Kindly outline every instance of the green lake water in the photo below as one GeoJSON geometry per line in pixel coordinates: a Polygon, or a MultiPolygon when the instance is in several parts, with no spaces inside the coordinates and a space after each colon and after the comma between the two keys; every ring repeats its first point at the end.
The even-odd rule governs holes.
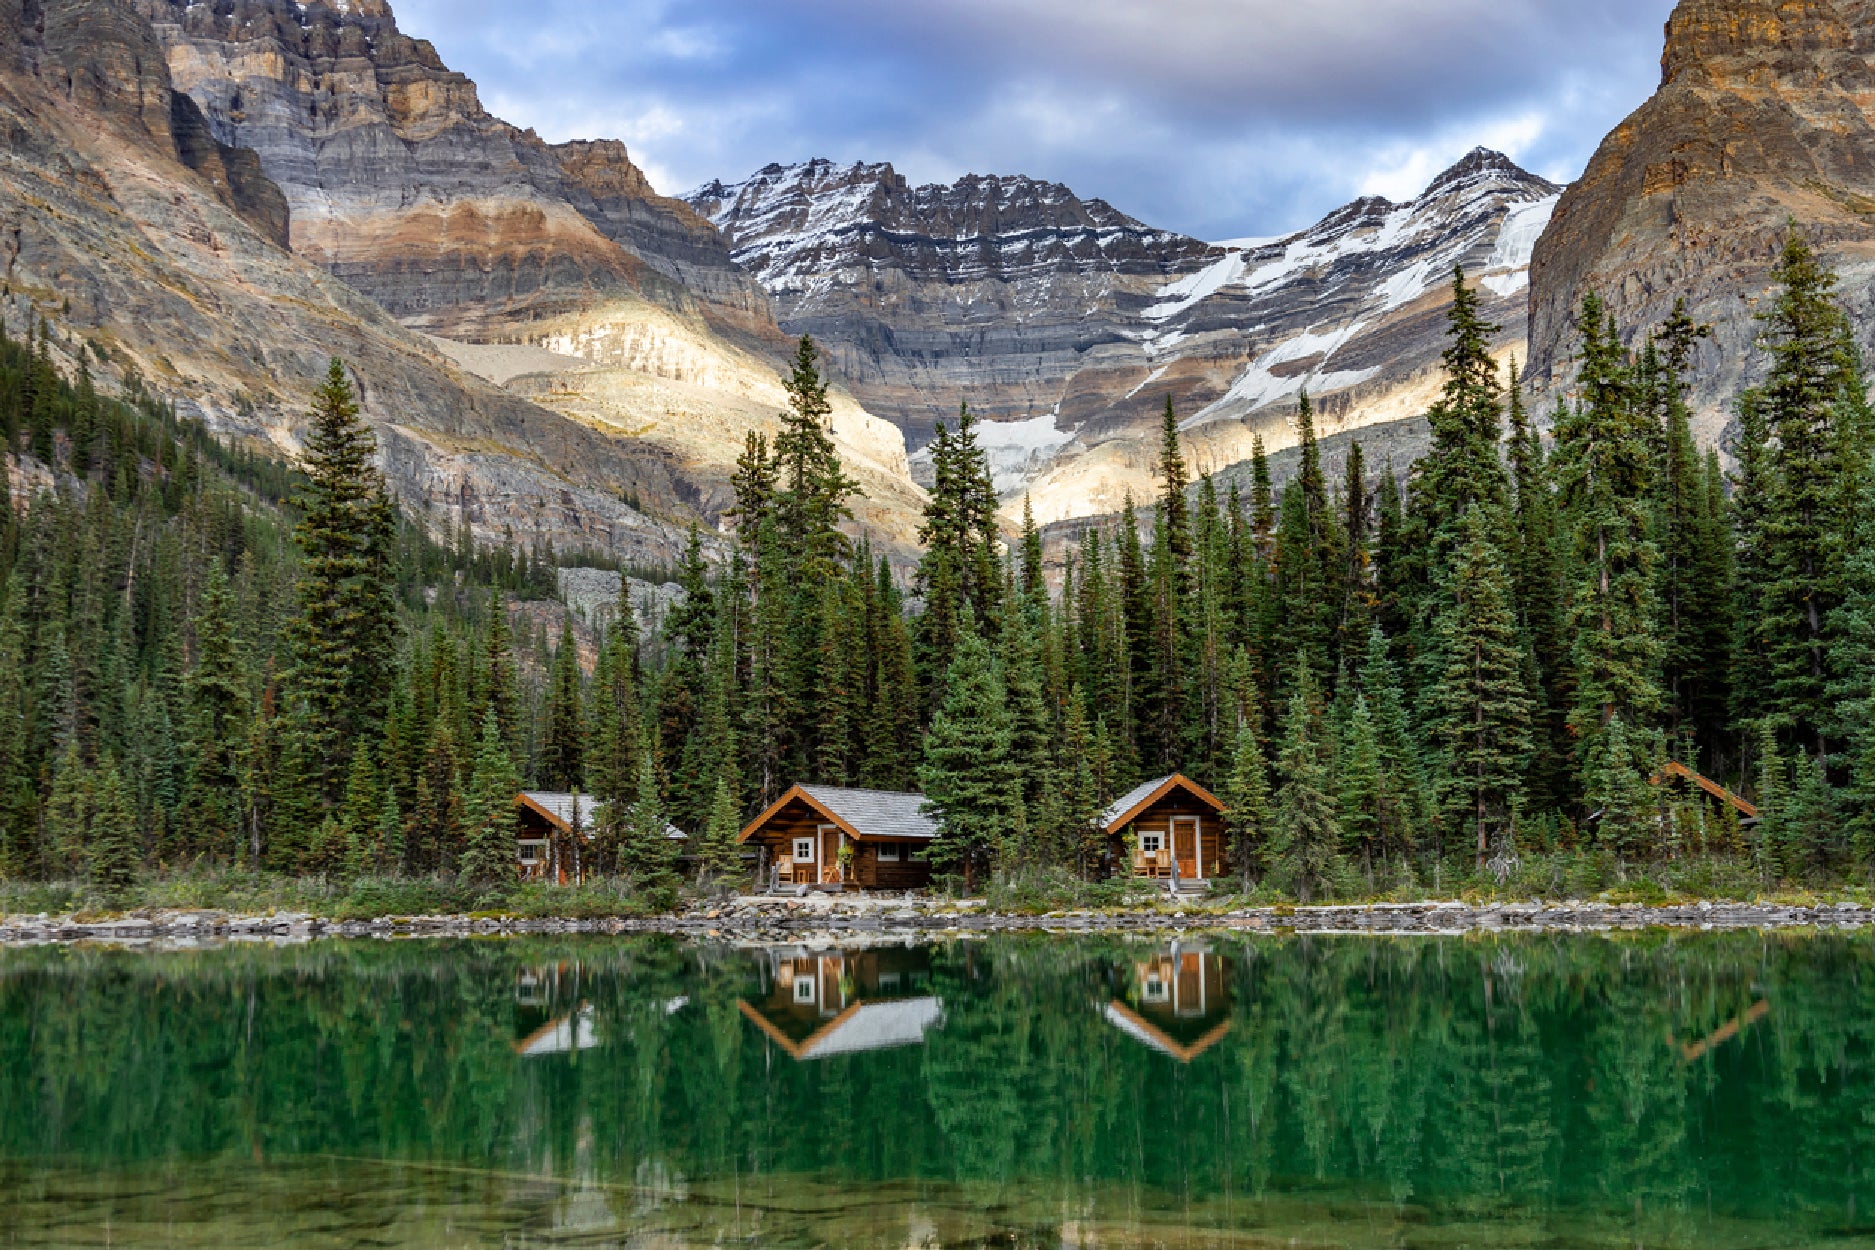
{"type": "Polygon", "coordinates": [[[1434,937],[1208,936],[1173,941],[1015,936],[926,946],[738,949],[651,939],[323,942],[154,953],[57,947],[0,950],[0,1245],[398,1246],[403,1245],[1503,1245],[1872,1246],[1872,937],[1864,931],[1434,937]]]}

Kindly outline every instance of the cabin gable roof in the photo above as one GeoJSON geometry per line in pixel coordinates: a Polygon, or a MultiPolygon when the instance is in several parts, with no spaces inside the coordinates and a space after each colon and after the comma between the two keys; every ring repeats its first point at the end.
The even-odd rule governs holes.
{"type": "Polygon", "coordinates": [[[921,794],[826,786],[815,784],[795,784],[743,829],[738,841],[747,841],[791,802],[800,801],[855,840],[929,840],[937,834],[937,822],[922,811],[926,798],[921,794]]]}
{"type": "Polygon", "coordinates": [[[1179,772],[1141,783],[1119,798],[1101,814],[1100,821],[1104,831],[1110,834],[1117,833],[1144,811],[1175,790],[1183,790],[1217,812],[1222,812],[1225,806],[1216,796],[1179,772]]]}
{"type": "MultiPolygon", "coordinates": [[[[583,834],[590,838],[594,832],[595,816],[598,806],[591,796],[566,792],[522,791],[515,798],[515,806],[526,808],[537,814],[562,833],[571,833],[576,809],[583,834]]],[[[665,838],[675,840],[685,840],[688,836],[672,824],[666,823],[665,838]]]]}

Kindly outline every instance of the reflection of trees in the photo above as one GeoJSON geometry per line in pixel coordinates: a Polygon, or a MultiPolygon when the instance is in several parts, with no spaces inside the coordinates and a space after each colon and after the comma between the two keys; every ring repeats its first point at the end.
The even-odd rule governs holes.
{"type": "Polygon", "coordinates": [[[1318,1181],[1357,1185],[1381,1200],[1526,1222],[1529,1239],[1698,1241],[1707,1214],[1794,1213],[1822,1228],[1867,1228],[1871,1187],[1872,978],[1866,938],[1709,934],[1212,940],[1230,970],[1230,1030],[1184,1065],[1120,1032],[1100,1012],[1151,945],[1022,937],[934,948],[928,993],[943,999],[944,1021],[918,1045],[796,1062],[737,1011],[755,976],[749,955],[658,940],[342,944],[143,955],[76,949],[0,951],[0,1157],[118,1161],[225,1155],[242,1160],[316,1154],[451,1163],[617,1184],[627,1207],[708,1179],[733,1176],[748,1195],[784,1192],[790,1176],[968,1182],[988,1196],[1011,1184],[1049,1189],[1062,1213],[1087,1212],[1099,1193],[1172,1196],[1185,1204],[1255,1198],[1318,1181]],[[517,979],[529,969],[553,969],[526,1028],[589,1005],[596,1046],[525,1058],[517,1053],[517,979]],[[1565,1211],[1594,1225],[1556,1227],[1565,1211]]]}

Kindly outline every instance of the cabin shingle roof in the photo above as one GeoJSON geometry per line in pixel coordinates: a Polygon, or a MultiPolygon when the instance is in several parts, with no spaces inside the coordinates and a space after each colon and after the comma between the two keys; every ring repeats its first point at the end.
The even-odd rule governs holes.
{"type": "Polygon", "coordinates": [[[1168,774],[1143,782],[1116,800],[1100,815],[1099,822],[1104,829],[1110,827],[1119,819],[1170,779],[1173,775],[1168,774]]]}
{"type": "MultiPolygon", "coordinates": [[[[576,796],[570,792],[522,791],[518,799],[524,798],[537,808],[553,816],[564,829],[571,830],[576,807],[583,833],[591,837],[598,805],[592,796],[583,794],[576,796]]],[[[667,839],[681,840],[688,837],[675,826],[667,823],[666,834],[667,839]]]]}
{"type": "Polygon", "coordinates": [[[1143,782],[1119,798],[1102,813],[1099,819],[1102,828],[1112,834],[1132,812],[1163,788],[1175,783],[1215,810],[1222,812],[1225,808],[1218,798],[1178,772],[1143,782]]]}
{"type": "Polygon", "coordinates": [[[920,793],[883,791],[809,784],[802,784],[797,788],[864,837],[892,839],[931,839],[937,835],[937,822],[922,811],[926,798],[920,793]]]}

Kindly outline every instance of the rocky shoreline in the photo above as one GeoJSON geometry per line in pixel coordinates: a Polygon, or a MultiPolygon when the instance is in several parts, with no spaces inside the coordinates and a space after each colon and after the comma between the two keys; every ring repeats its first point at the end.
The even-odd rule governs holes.
{"type": "Polygon", "coordinates": [[[1692,929],[1787,928],[1845,929],[1872,926],[1872,909],[1861,903],[1801,905],[1704,901],[1660,906],[1569,901],[1480,904],[1445,902],[1262,907],[1215,911],[1204,908],[1062,911],[1036,915],[991,912],[978,901],[909,901],[902,899],[811,896],[804,898],[744,897],[676,914],[638,918],[531,918],[483,915],[395,916],[339,921],[301,913],[238,915],[209,910],[151,911],[92,921],[46,915],[0,917],[0,945],[99,943],[171,947],[245,941],[304,942],[327,938],[412,938],[587,934],[662,934],[702,941],[852,943],[946,938],[996,932],[1153,933],[1195,930],[1307,934],[1320,933],[1451,934],[1471,932],[1603,931],[1654,928],[1692,929]]]}

